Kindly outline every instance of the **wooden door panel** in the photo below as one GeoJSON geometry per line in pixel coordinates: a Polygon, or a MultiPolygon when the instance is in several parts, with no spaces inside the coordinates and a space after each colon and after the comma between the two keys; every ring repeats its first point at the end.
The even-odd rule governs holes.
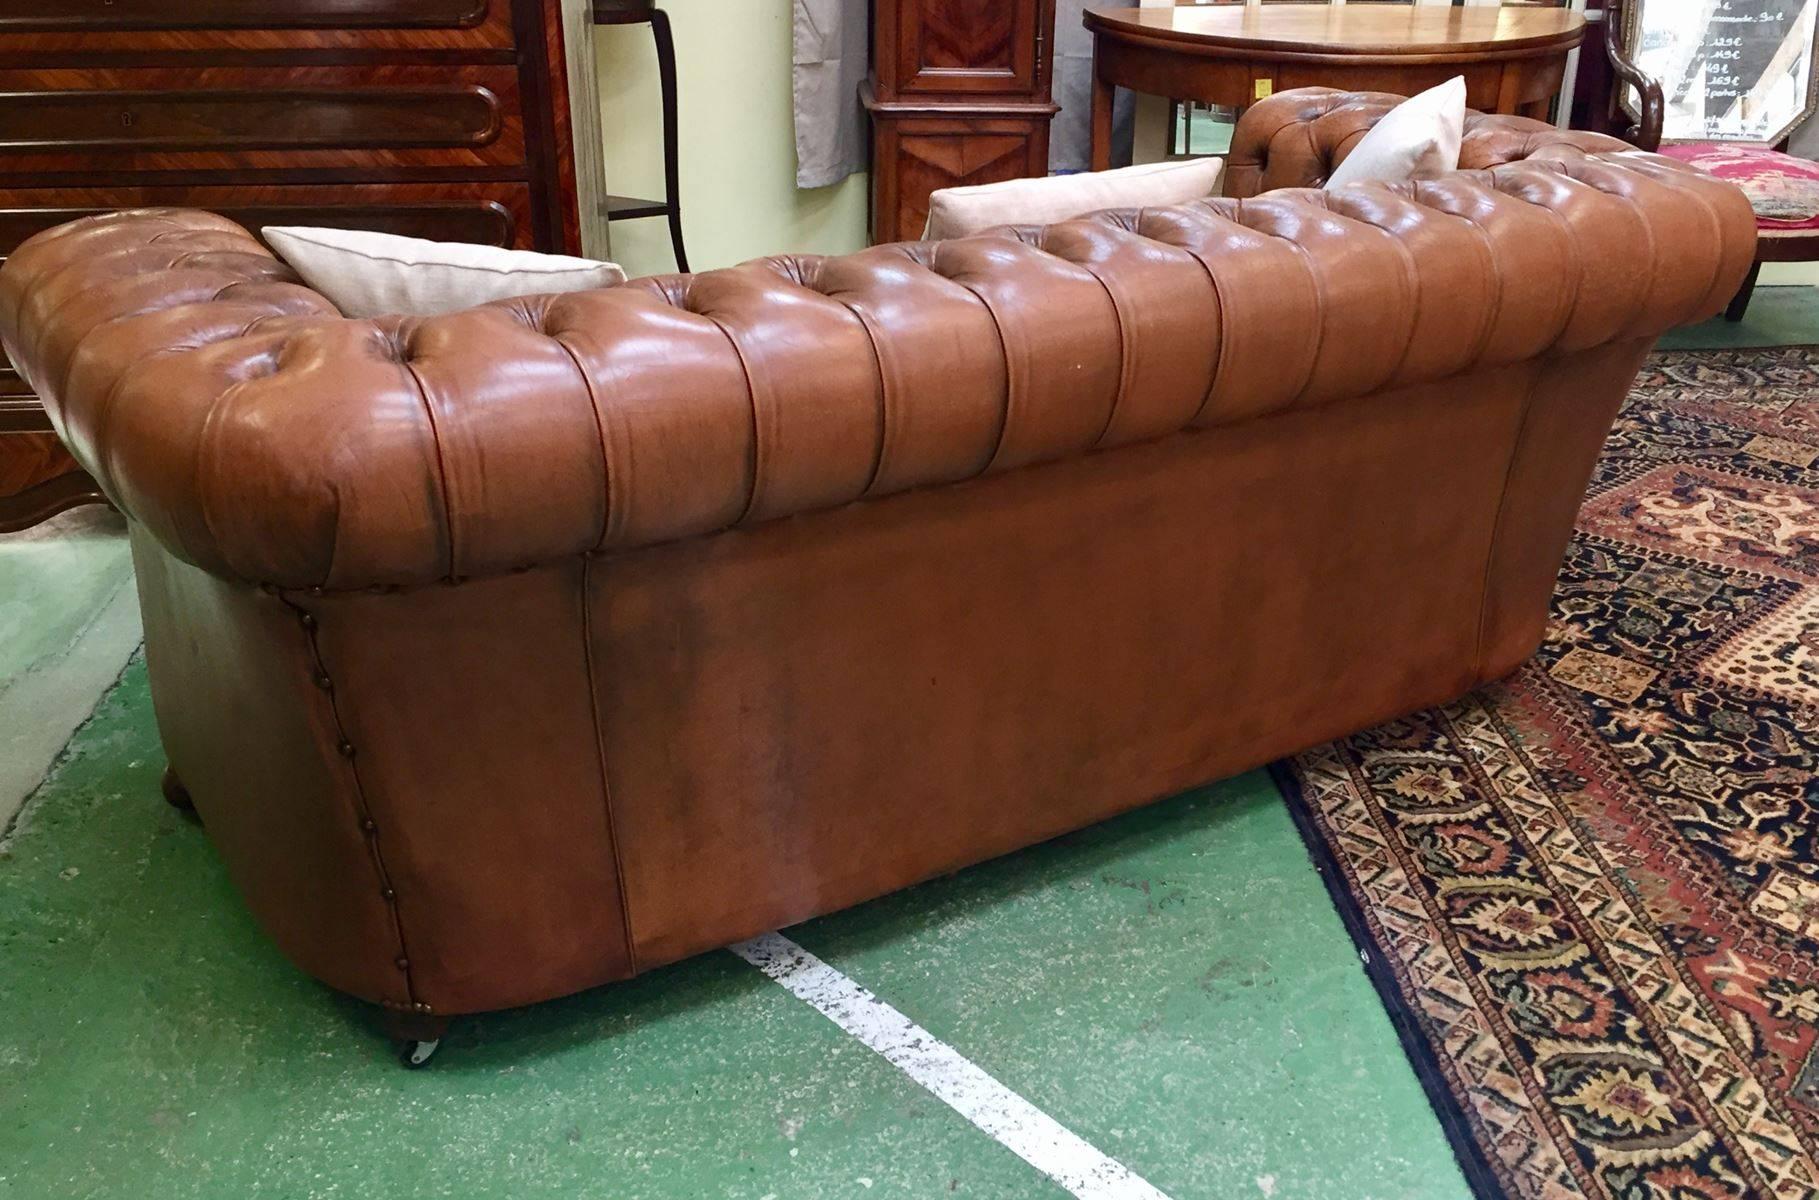
{"type": "Polygon", "coordinates": [[[875,194],[874,241],[893,241],[918,238],[927,223],[929,195],[937,189],[999,182],[1045,173],[1047,151],[1047,119],[977,119],[917,118],[877,122],[878,154],[889,154],[896,168],[875,194]]]}
{"type": "Polygon", "coordinates": [[[901,0],[896,41],[898,91],[909,94],[954,93],[973,95],[1027,95],[1036,88],[1036,65],[1040,57],[1039,0],[901,0]]]}
{"type": "Polygon", "coordinates": [[[323,67],[0,71],[0,174],[100,171],[173,171],[435,166],[520,166],[525,162],[524,131],[518,100],[517,73],[510,67],[442,67],[416,65],[378,68],[323,67]]]}

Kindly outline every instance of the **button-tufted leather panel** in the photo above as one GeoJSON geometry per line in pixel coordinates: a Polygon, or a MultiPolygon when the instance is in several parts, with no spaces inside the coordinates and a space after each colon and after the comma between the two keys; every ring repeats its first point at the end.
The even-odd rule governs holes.
{"type": "MultiPolygon", "coordinates": [[[[1235,129],[1222,180],[1224,195],[1241,198],[1280,188],[1321,186],[1375,123],[1407,98],[1390,93],[1341,91],[1312,87],[1280,92],[1251,106],[1235,129]]],[[[1565,131],[1527,117],[1466,111],[1459,167],[1463,170],[1481,169],[1529,159],[1551,161],[1630,149],[1627,144],[1613,137],[1586,131],[1565,131]]]]}
{"type": "MultiPolygon", "coordinates": [[[[608,291],[526,298],[434,318],[342,319],[231,222],[201,213],[152,210],[87,219],[33,238],[0,271],[0,331],[84,466],[174,554],[229,579],[347,589],[484,575],[590,551],[617,551],[1291,409],[1335,403],[1490,365],[1647,335],[1711,313],[1749,261],[1754,226],[1736,189],[1670,161],[1516,118],[1472,118],[1468,162],[1499,165],[1420,184],[1351,186],[1336,193],[1291,189],[1172,208],[1122,211],[942,243],[889,244],[842,258],[785,256],[703,274],[642,279],[608,291]]],[[[1393,99],[1308,90],[1262,101],[1241,124],[1233,181],[1314,183],[1393,99]]]]}

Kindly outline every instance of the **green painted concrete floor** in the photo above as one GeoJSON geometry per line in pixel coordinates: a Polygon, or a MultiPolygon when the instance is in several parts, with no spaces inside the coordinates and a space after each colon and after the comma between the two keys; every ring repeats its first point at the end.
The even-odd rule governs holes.
{"type": "MultiPolygon", "coordinates": [[[[1066,1194],[821,1015],[724,951],[567,1000],[460,1022],[427,1070],[403,1071],[367,1007],[332,994],[283,963],[240,907],[201,830],[156,798],[161,763],[142,666],[136,661],[100,703],[0,845],[0,1195],[11,1197],[603,1197],[607,1198],[1046,1197],[1066,1194]]],[[[1256,772],[1170,800],[1106,824],[790,931],[790,937],[880,996],[1062,1124],[1172,1197],[1463,1198],[1467,1193],[1447,1145],[1273,785],[1256,772]]],[[[67,613],[93,601],[94,580],[72,562],[39,579],[0,578],[0,671],[48,652],[67,613]]],[[[1819,288],[1762,289],[1745,324],[1684,331],[1672,345],[1744,345],[1819,340],[1819,288]]]]}

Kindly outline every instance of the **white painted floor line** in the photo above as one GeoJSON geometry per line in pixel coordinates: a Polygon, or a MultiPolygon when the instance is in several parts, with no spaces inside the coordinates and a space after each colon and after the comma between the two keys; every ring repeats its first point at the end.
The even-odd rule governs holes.
{"type": "Polygon", "coordinates": [[[814,1008],[1047,1177],[1081,1200],[1169,1200],[1164,1194],[1122,1164],[1102,1153],[861,985],[775,931],[728,948],[814,1008]]]}

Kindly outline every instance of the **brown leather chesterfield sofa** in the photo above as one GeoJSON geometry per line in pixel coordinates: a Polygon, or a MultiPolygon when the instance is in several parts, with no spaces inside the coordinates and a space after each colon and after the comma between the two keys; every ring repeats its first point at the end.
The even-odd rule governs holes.
{"type": "Polygon", "coordinates": [[[421,1023],[566,994],[895,890],[1460,693],[1509,671],[1535,648],[1577,504],[1613,415],[1657,334],[1722,309],[1751,263],[1755,222],[1739,191],[1669,160],[1518,118],[1473,116],[1459,173],[1424,184],[1310,190],[1397,98],[1308,90],[1259,102],[1237,128],[1226,198],[832,257],[790,256],[428,318],[344,319],[229,220],[193,211],[136,211],[80,221],[32,239],[0,271],[0,332],[70,446],[131,521],[156,716],[170,764],[258,919],[300,968],[421,1023]]]}

